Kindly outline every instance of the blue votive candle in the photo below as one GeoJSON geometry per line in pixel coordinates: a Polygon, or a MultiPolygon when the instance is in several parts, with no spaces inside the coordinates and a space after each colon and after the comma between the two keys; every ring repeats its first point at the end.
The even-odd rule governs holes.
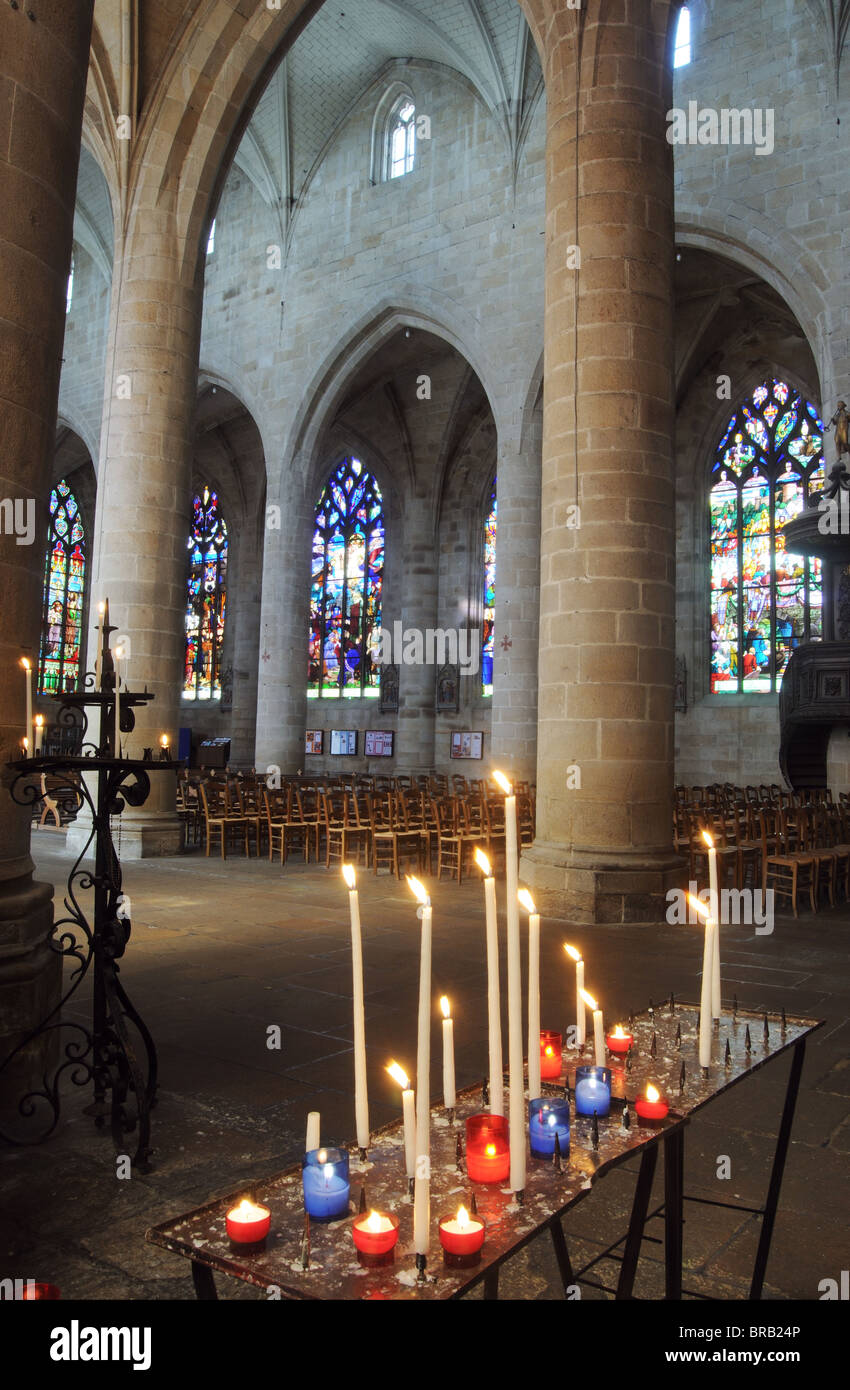
{"type": "Polygon", "coordinates": [[[556,1134],[558,1136],[561,1154],[566,1156],[569,1150],[570,1138],[570,1122],[569,1102],[560,1099],[546,1098],[536,1098],[529,1102],[529,1127],[530,1149],[533,1156],[540,1157],[549,1157],[554,1155],[556,1134]]]}
{"type": "Polygon", "coordinates": [[[302,1175],[305,1209],[311,1219],[321,1222],[343,1218],[349,1214],[349,1157],[347,1152],[332,1148],[320,1148],[306,1152],[302,1164],[302,1175]]]}
{"type": "Polygon", "coordinates": [[[581,1065],[576,1068],[575,1087],[575,1099],[576,1115],[592,1116],[594,1112],[600,1117],[606,1116],[610,1113],[611,1091],[611,1072],[609,1068],[590,1065],[581,1065]]]}

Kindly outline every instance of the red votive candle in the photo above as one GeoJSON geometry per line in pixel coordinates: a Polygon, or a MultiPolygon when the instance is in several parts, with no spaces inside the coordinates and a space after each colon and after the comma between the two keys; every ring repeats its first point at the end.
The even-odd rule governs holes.
{"type": "Polygon", "coordinates": [[[635,1100],[635,1108],[641,1125],[651,1126],[660,1124],[668,1114],[669,1107],[652,1084],[647,1084],[645,1095],[635,1100]]]}
{"type": "Polygon", "coordinates": [[[226,1213],[226,1230],[233,1246],[238,1246],[244,1251],[245,1247],[259,1247],[263,1245],[270,1229],[270,1212],[268,1208],[254,1203],[247,1199],[243,1199],[238,1206],[226,1213]]]}
{"type": "Polygon", "coordinates": [[[506,1181],[510,1173],[510,1155],[507,1123],[504,1116],[485,1114],[470,1116],[466,1122],[466,1158],[467,1172],[471,1182],[494,1183],[506,1181]]]}
{"type": "Polygon", "coordinates": [[[541,1031],[540,1036],[540,1073],[541,1079],[556,1079],[560,1077],[562,1069],[562,1036],[559,1032],[541,1031]]]}
{"type": "Polygon", "coordinates": [[[485,1226],[480,1217],[470,1215],[465,1207],[461,1206],[455,1215],[444,1216],[439,1223],[439,1236],[444,1254],[444,1261],[448,1266],[456,1268],[468,1268],[480,1262],[480,1254],[485,1235],[485,1226]]]}
{"type": "Polygon", "coordinates": [[[375,1267],[392,1263],[394,1259],[394,1248],[398,1239],[399,1219],[393,1215],[372,1211],[367,1215],[361,1215],[353,1222],[352,1233],[360,1264],[365,1267],[375,1267]]]}
{"type": "Polygon", "coordinates": [[[613,1032],[606,1035],[606,1044],[610,1053],[617,1055],[626,1055],[633,1044],[633,1036],[623,1030],[622,1026],[617,1024],[613,1032]]]}
{"type": "Polygon", "coordinates": [[[38,1301],[55,1300],[61,1300],[60,1289],[53,1284],[35,1281],[26,1281],[21,1296],[22,1300],[38,1301]]]}

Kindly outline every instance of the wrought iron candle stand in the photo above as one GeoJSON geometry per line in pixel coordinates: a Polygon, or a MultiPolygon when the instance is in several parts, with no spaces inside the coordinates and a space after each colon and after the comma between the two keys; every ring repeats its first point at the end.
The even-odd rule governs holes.
{"type": "MultiPolygon", "coordinates": [[[[37,1039],[70,1032],[73,1036],[59,1045],[59,1060],[54,1053],[44,1072],[41,1087],[28,1090],[18,1101],[17,1111],[24,1120],[32,1120],[41,1104],[48,1107],[46,1128],[40,1124],[34,1137],[17,1137],[0,1130],[0,1137],[17,1146],[42,1143],[54,1132],[61,1113],[60,1082],[67,1071],[74,1086],[93,1085],[93,1102],[85,1110],[101,1129],[109,1116],[113,1140],[119,1153],[127,1150],[126,1135],[137,1129],[136,1146],[130,1161],[142,1171],[150,1171],[150,1112],[156,1100],[157,1056],[153,1039],[122,984],[119,965],[131,933],[130,917],[122,890],[121,866],[113,843],[110,817],[121,815],[126,805],[142,806],[150,792],[150,771],[175,770],[179,761],[123,758],[115,744],[115,674],[110,652],[104,642],[101,689],[94,689],[95,676],[87,674],[85,692],[53,695],[59,705],[58,724],[68,726],[82,718],[82,744],[78,756],[30,756],[8,764],[16,774],[10,792],[18,804],[33,806],[40,798],[42,773],[66,786],[75,799],[78,812],[86,805],[92,817],[92,830],[69,874],[64,916],[55,920],[50,949],[76,966],[57,1006],[0,1062],[0,1076],[37,1039]],[[92,1028],[60,1016],[88,973],[92,978],[92,1028]],[[100,709],[100,744],[86,743],[88,705],[100,709]],[[78,899],[78,890],[93,890],[93,909],[88,918],[78,899]],[[82,864],[93,843],[95,852],[94,872],[82,864]]],[[[120,734],[130,734],[135,726],[134,709],[155,698],[146,688],[143,692],[120,691],[120,734]]]]}

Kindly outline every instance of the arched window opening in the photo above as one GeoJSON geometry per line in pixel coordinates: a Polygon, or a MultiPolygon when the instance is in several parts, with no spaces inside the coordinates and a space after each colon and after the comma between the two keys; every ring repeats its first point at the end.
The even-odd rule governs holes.
{"type": "Polygon", "coordinates": [[[224,637],[228,548],[227,526],[220,513],[217,494],[205,486],[203,492],[194,497],[192,527],[187,544],[190,556],[186,618],[186,644],[183,697],[189,700],[213,700],[221,697],[221,652],[224,637]]]}
{"type": "Polygon", "coordinates": [[[484,535],[484,564],[483,625],[482,660],[482,689],[485,697],[493,694],[493,672],[495,604],[496,546],[497,520],[497,479],[494,478],[484,535]]]}
{"type": "Polygon", "coordinates": [[[380,626],[385,539],[383,501],[377,482],[356,458],[347,458],[334,472],[323,491],[316,510],[313,542],[308,696],[315,697],[376,697],[379,693],[380,670],[372,655],[380,626]]]}
{"type": "Polygon", "coordinates": [[[42,631],[37,688],[40,693],[51,694],[77,689],[80,675],[85,575],[85,535],[77,501],[67,482],[62,479],[52,491],[50,497],[50,516],[43,599],[42,631]]]}
{"type": "Polygon", "coordinates": [[[414,164],[416,135],[415,118],[415,106],[408,98],[404,98],[395,108],[389,126],[388,163],[388,177],[392,179],[402,176],[412,171],[414,164]]]}
{"type": "Polygon", "coordinates": [[[689,64],[692,58],[691,16],[689,5],[683,5],[679,13],[674,44],[674,54],[673,65],[675,69],[689,64]]]}
{"type": "Polygon", "coordinates": [[[206,252],[207,257],[213,256],[215,249],[216,223],[216,219],[213,219],[208,236],[206,252]]]}
{"type": "Polygon", "coordinates": [[[70,314],[72,305],[74,285],[75,263],[75,258],[72,252],[69,274],[66,289],[66,315],[70,314]]]}
{"type": "Polygon", "coordinates": [[[742,402],[732,417],[718,447],[712,469],[709,505],[711,545],[711,691],[716,694],[777,692],[791,652],[801,643],[822,638],[822,592],[821,561],[787,553],[782,529],[824,485],[823,425],[814,407],[783,381],[769,378],[742,402]]]}

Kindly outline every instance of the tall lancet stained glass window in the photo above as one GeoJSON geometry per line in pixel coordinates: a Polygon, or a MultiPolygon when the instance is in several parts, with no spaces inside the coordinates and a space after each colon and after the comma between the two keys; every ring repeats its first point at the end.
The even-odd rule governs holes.
{"type": "Polygon", "coordinates": [[[483,639],[482,644],[482,689],[485,696],[492,695],[493,687],[496,553],[497,509],[497,483],[494,479],[485,526],[484,543],[483,639]]]}
{"type": "Polygon", "coordinates": [[[313,542],[308,696],[315,697],[373,697],[379,694],[379,668],[373,656],[380,626],[385,539],[383,501],[378,484],[357,459],[348,457],[333,473],[323,491],[316,510],[313,542]]]}
{"type": "Polygon", "coordinates": [[[824,485],[822,442],[823,426],[814,407],[784,381],[770,379],[758,387],[735,411],[718,446],[712,468],[710,498],[711,574],[711,689],[714,694],[769,693],[778,690],[791,652],[801,643],[822,638],[822,588],[821,561],[787,553],[782,529],[824,485]]]}
{"type": "Polygon", "coordinates": [[[77,501],[67,482],[62,479],[50,494],[50,517],[44,587],[42,632],[38,679],[39,692],[52,693],[76,690],[80,675],[85,573],[85,535],[77,501]]]}
{"type": "Polygon", "coordinates": [[[186,644],[183,697],[190,700],[215,700],[221,697],[220,670],[225,621],[228,544],[227,526],[221,514],[217,494],[207,487],[193,499],[193,523],[187,546],[190,558],[186,615],[186,644]]]}

